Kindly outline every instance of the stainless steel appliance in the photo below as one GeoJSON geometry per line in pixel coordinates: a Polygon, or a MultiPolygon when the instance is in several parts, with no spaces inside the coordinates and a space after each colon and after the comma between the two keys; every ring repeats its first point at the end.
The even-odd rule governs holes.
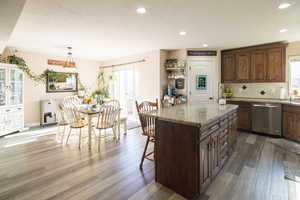
{"type": "Polygon", "coordinates": [[[41,126],[44,126],[54,124],[56,123],[56,109],[54,105],[52,104],[50,100],[41,100],[40,103],[40,112],[41,110],[40,117],[40,122],[41,126]]]}
{"type": "Polygon", "coordinates": [[[251,108],[252,112],[252,131],[262,133],[279,136],[281,136],[282,132],[282,125],[281,121],[282,115],[282,111],[281,104],[265,103],[253,103],[251,108]]]}

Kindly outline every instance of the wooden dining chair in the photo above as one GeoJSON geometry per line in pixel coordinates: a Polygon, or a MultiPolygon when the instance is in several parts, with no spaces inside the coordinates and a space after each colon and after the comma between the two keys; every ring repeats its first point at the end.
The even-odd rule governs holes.
{"type": "Polygon", "coordinates": [[[68,144],[68,141],[73,129],[79,129],[79,149],[81,149],[82,132],[82,128],[88,126],[88,121],[82,118],[81,113],[80,113],[75,105],[68,102],[64,102],[62,106],[63,111],[67,121],[70,127],[69,133],[66,140],[66,144],[68,144]]]}
{"type": "Polygon", "coordinates": [[[81,102],[79,98],[77,97],[79,96],[68,96],[66,97],[65,97],[63,101],[65,106],[66,105],[68,104],[69,106],[71,104],[76,106],[81,104],[81,102]]]}
{"type": "MultiPolygon", "coordinates": [[[[63,99],[63,103],[64,107],[77,107],[81,105],[82,105],[82,104],[81,100],[77,97],[79,96],[73,95],[75,96],[67,96],[63,99]]],[[[80,113],[77,114],[79,114],[81,119],[85,119],[86,116],[80,113]]]]}
{"type": "Polygon", "coordinates": [[[117,141],[119,141],[120,135],[120,114],[121,108],[120,110],[120,105],[119,101],[115,100],[110,100],[112,101],[105,102],[105,103],[101,105],[100,110],[96,124],[95,128],[99,130],[99,134],[97,136],[95,133],[95,135],[98,140],[98,151],[100,151],[101,135],[101,131],[103,130],[112,129],[114,135],[114,139],[117,141]]]}
{"type": "Polygon", "coordinates": [[[57,102],[57,100],[51,98],[50,100],[51,104],[55,107],[56,113],[56,118],[59,129],[58,133],[56,135],[56,140],[61,133],[61,141],[63,144],[64,138],[64,134],[65,136],[66,129],[69,125],[69,124],[66,118],[64,111],[63,111],[61,103],[57,102]],[[63,127],[63,131],[62,132],[60,131],[61,127],[63,127]]]}
{"type": "Polygon", "coordinates": [[[144,160],[147,159],[151,161],[153,161],[154,160],[148,157],[153,154],[154,154],[154,151],[147,153],[147,149],[149,144],[149,142],[151,142],[155,143],[155,118],[153,117],[142,115],[143,113],[152,111],[157,110],[158,110],[158,101],[156,98],[156,102],[153,102],[145,101],[140,104],[136,101],[136,106],[138,113],[142,129],[142,135],[146,136],[147,138],[146,144],[144,150],[140,164],[140,169],[142,169],[144,160]]]}

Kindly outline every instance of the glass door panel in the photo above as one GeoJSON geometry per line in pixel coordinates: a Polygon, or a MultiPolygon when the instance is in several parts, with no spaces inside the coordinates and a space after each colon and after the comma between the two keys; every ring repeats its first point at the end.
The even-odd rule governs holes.
{"type": "Polygon", "coordinates": [[[6,73],[5,69],[0,69],[0,106],[2,106],[6,105],[6,73]]]}
{"type": "Polygon", "coordinates": [[[135,106],[134,102],[135,98],[135,89],[134,80],[135,82],[134,73],[134,69],[130,68],[128,69],[114,71],[113,74],[115,78],[115,80],[113,84],[113,95],[114,99],[116,99],[120,101],[120,105],[122,110],[122,115],[128,116],[126,117],[128,118],[136,118],[135,113],[135,106]]]}
{"type": "Polygon", "coordinates": [[[10,77],[10,83],[11,89],[10,87],[11,92],[10,97],[10,104],[13,105],[22,104],[23,102],[23,73],[17,70],[11,70],[10,77]]]}

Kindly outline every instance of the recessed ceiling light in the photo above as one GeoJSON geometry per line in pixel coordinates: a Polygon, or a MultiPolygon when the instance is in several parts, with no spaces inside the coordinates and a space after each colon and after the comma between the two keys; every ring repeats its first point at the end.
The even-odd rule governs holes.
{"type": "Polygon", "coordinates": [[[282,29],[278,32],[283,33],[288,31],[288,29],[282,29]]]}
{"type": "Polygon", "coordinates": [[[208,47],[208,45],[207,44],[203,44],[203,47],[208,47]]]}
{"type": "Polygon", "coordinates": [[[185,31],[181,31],[180,30],[179,35],[184,36],[187,34],[185,31]]]}
{"type": "Polygon", "coordinates": [[[146,9],[144,7],[140,7],[136,9],[136,12],[139,14],[145,14],[146,13],[146,9]]]}
{"type": "Polygon", "coordinates": [[[277,7],[280,9],[284,9],[289,7],[292,5],[289,3],[282,3],[277,7]]]}

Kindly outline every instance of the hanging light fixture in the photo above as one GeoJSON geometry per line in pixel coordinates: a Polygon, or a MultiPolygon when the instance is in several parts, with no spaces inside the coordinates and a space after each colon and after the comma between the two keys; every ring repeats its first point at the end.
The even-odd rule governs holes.
{"type": "Polygon", "coordinates": [[[76,68],[76,66],[74,60],[72,56],[72,51],[71,53],[72,47],[67,47],[68,51],[68,55],[63,67],[68,68],[76,68]]]}

